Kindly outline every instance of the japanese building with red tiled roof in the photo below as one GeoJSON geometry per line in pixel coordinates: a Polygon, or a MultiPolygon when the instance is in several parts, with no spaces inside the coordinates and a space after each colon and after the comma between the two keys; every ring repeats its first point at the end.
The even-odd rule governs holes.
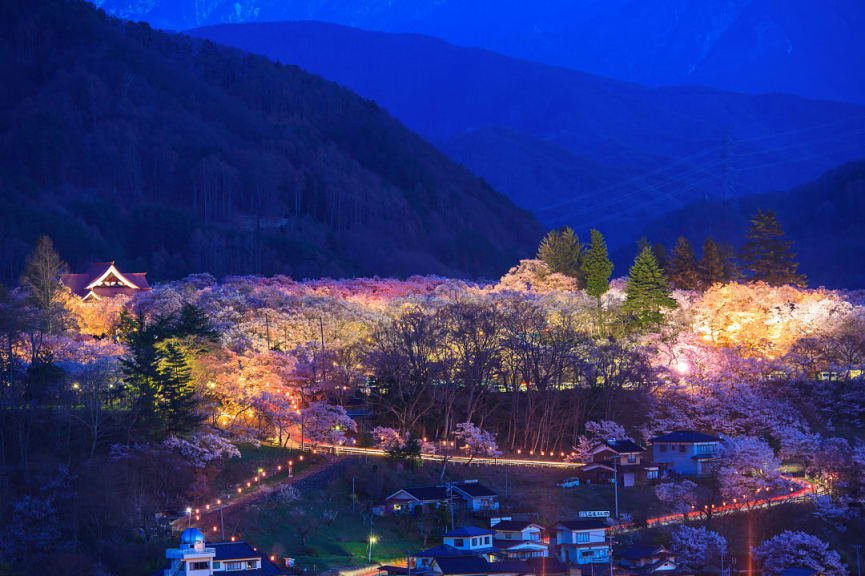
{"type": "Polygon", "coordinates": [[[74,293],[84,300],[94,299],[98,300],[119,295],[133,295],[137,292],[151,290],[146,278],[146,273],[123,273],[118,270],[114,262],[91,263],[86,273],[66,274],[59,275],[61,281],[74,293]]]}

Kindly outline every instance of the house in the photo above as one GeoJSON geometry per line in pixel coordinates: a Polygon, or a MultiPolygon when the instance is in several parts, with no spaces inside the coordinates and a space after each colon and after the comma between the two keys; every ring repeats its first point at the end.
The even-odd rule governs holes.
{"type": "Polygon", "coordinates": [[[476,512],[493,511],[499,509],[498,494],[475,480],[437,486],[412,487],[399,490],[387,497],[382,505],[376,507],[376,513],[380,515],[391,513],[410,513],[415,515],[433,510],[444,505],[449,505],[453,499],[454,505],[460,504],[465,506],[469,511],[476,512]]]}
{"type": "Polygon", "coordinates": [[[699,476],[711,473],[712,467],[718,453],[718,444],[722,441],[718,437],[694,431],[675,431],[670,433],[656,437],[650,440],[652,445],[654,462],[666,464],[667,469],[681,475],[692,476],[699,476]]]}
{"type": "Polygon", "coordinates": [[[476,555],[489,555],[497,551],[494,547],[492,540],[495,533],[493,531],[472,526],[465,526],[445,533],[443,537],[444,546],[449,546],[457,550],[469,552],[476,555]]]}
{"type": "Polygon", "coordinates": [[[460,498],[465,503],[468,510],[473,512],[484,511],[493,511],[499,508],[498,494],[475,480],[470,480],[459,483],[455,483],[451,485],[455,496],[460,498]]]}
{"type": "Polygon", "coordinates": [[[86,273],[60,274],[59,278],[71,291],[85,301],[92,300],[98,300],[119,295],[131,296],[140,292],[151,290],[146,279],[146,273],[121,273],[116,267],[114,262],[91,263],[86,273]]]}
{"type": "Polygon", "coordinates": [[[645,451],[643,447],[629,439],[610,439],[603,442],[591,452],[591,460],[580,470],[580,475],[590,483],[610,483],[618,476],[618,482],[627,487],[659,479],[659,466],[653,462],[644,460],[643,455],[645,451]]]}
{"type": "Polygon", "coordinates": [[[657,545],[638,545],[629,546],[619,551],[615,555],[618,564],[625,567],[634,568],[639,568],[653,564],[663,559],[674,558],[671,552],[663,546],[657,545]]]}
{"type": "Polygon", "coordinates": [[[449,505],[450,495],[446,486],[427,486],[425,487],[412,487],[398,490],[386,498],[381,508],[383,513],[407,513],[416,515],[437,509],[439,507],[449,505]]]}
{"type": "MultiPolygon", "coordinates": [[[[476,556],[478,554],[470,550],[462,549],[458,549],[446,544],[442,544],[414,554],[410,557],[413,561],[413,569],[417,572],[423,572],[429,570],[434,560],[445,557],[455,557],[476,556]]],[[[492,552],[490,551],[487,556],[492,557],[492,552]]]]}
{"type": "Polygon", "coordinates": [[[578,565],[609,562],[610,546],[606,539],[606,533],[607,523],[599,519],[583,519],[559,522],[552,528],[555,532],[555,543],[559,558],[564,563],[578,565]]]}
{"type": "Polygon", "coordinates": [[[166,549],[166,557],[170,562],[170,567],[153,575],[156,576],[205,576],[239,574],[246,576],[283,576],[289,573],[282,569],[270,558],[265,557],[246,542],[228,542],[206,543],[204,535],[198,528],[188,528],[182,533],[179,547],[166,549]]]}
{"type": "Polygon", "coordinates": [[[502,576],[534,576],[529,565],[521,561],[512,561],[490,562],[484,558],[476,556],[468,556],[466,557],[451,557],[439,558],[434,561],[429,571],[431,575],[454,576],[487,576],[491,575],[502,576]]]}
{"type": "Polygon", "coordinates": [[[529,521],[495,519],[492,523],[491,529],[495,532],[493,540],[494,546],[500,550],[502,555],[510,559],[521,559],[540,558],[549,556],[549,544],[542,539],[543,526],[529,521]]]}
{"type": "Polygon", "coordinates": [[[563,563],[558,559],[553,556],[539,558],[531,558],[525,561],[536,576],[570,576],[571,572],[567,565],[563,563]]]}

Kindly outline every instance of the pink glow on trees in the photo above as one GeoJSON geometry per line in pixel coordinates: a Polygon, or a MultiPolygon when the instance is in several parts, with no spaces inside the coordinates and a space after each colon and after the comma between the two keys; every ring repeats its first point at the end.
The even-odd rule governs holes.
{"type": "Polygon", "coordinates": [[[760,492],[780,487],[783,482],[779,473],[780,463],[771,447],[762,439],[746,436],[735,438],[728,438],[721,445],[717,470],[717,475],[722,497],[727,500],[737,499],[746,502],[760,500],[760,492]]]}
{"type": "Polygon", "coordinates": [[[838,553],[829,549],[829,545],[817,537],[801,531],[785,531],[753,548],[754,559],[762,566],[763,572],[769,576],[778,576],[785,568],[799,566],[813,569],[819,573],[829,576],[845,576],[849,573],[842,563],[838,553]]]}
{"type": "Polygon", "coordinates": [[[716,562],[727,553],[727,540],[718,533],[703,527],[693,527],[683,525],[676,528],[672,534],[671,551],[679,558],[687,558],[689,565],[695,568],[701,568],[710,563],[716,562]]]}
{"type": "Polygon", "coordinates": [[[502,455],[495,440],[495,434],[489,432],[482,429],[470,422],[457,423],[454,436],[461,445],[460,448],[465,452],[472,457],[487,457],[494,458],[502,455]]]}

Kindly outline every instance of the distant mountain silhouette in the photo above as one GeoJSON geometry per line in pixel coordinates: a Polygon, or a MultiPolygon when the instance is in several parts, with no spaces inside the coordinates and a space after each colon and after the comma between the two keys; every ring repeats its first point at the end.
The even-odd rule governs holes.
{"type": "Polygon", "coordinates": [[[258,23],[214,26],[190,33],[294,64],[338,82],[375,101],[526,208],[532,210],[549,226],[571,224],[583,234],[592,226],[608,232],[612,246],[629,244],[646,221],[699,199],[729,198],[789,188],[812,180],[829,168],[865,155],[865,107],[777,94],[755,96],[704,88],[653,88],[512,58],[479,49],[461,48],[430,37],[364,31],[323,23],[258,23]]]}
{"type": "MultiPolygon", "coordinates": [[[[865,160],[859,160],[829,171],[815,181],[790,190],[757,195],[725,202],[721,201],[699,202],[674,211],[652,222],[642,231],[651,242],[660,242],[669,247],[673,246],[678,236],[688,237],[698,251],[707,236],[711,235],[717,241],[727,241],[734,246],[741,246],[750,220],[758,208],[775,211],[789,238],[794,241],[794,248],[801,263],[800,270],[808,275],[810,285],[837,288],[865,288],[865,269],[862,265],[865,260],[865,160]]],[[[621,250],[614,256],[624,266],[634,255],[636,248],[632,246],[621,250]]]]}
{"type": "Polygon", "coordinates": [[[439,273],[469,276],[494,276],[533,251],[542,232],[536,220],[369,101],[314,75],[230,48],[110,18],[85,2],[61,0],[13,0],[0,4],[0,67],[4,81],[0,90],[0,280],[15,283],[24,258],[38,234],[51,234],[65,259],[76,269],[93,260],[117,260],[158,280],[195,272],[289,274],[297,277],[324,275],[439,273]]]}
{"type": "Polygon", "coordinates": [[[860,37],[865,24],[865,4],[860,0],[572,0],[374,0],[295,2],[276,0],[97,0],[105,9],[129,18],[147,20],[155,26],[180,29],[225,23],[257,21],[315,20],[342,24],[370,30],[419,33],[438,37],[463,46],[477,46],[513,56],[649,85],[702,85],[751,93],[786,92],[809,97],[865,103],[865,46],[860,37]]]}

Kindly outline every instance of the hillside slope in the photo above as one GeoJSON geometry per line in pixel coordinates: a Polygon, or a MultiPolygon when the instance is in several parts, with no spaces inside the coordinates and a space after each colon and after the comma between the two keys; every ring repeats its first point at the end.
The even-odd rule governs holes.
{"type": "Polygon", "coordinates": [[[496,275],[533,249],[541,232],[536,220],[403,126],[375,104],[309,73],[207,42],[109,18],[86,2],[55,0],[14,0],[0,4],[0,72],[6,80],[0,89],[0,199],[6,208],[0,212],[0,276],[6,282],[15,281],[25,254],[37,234],[51,233],[68,263],[77,268],[92,259],[121,261],[126,269],[147,269],[156,280],[204,270],[218,275],[250,272],[319,275],[441,273],[457,275],[496,275]]]}
{"type": "MultiPolygon", "coordinates": [[[[338,82],[379,103],[413,128],[550,225],[571,224],[583,233],[590,225],[606,230],[633,230],[645,220],[703,198],[730,197],[788,188],[812,180],[829,168],[865,155],[865,107],[778,94],[757,96],[700,88],[651,88],[502,56],[485,50],[463,48],[429,37],[364,31],[331,24],[305,22],[225,25],[193,30],[192,34],[292,63],[338,82]]],[[[623,234],[611,242],[630,242],[631,238],[623,234]]]]}
{"type": "MultiPolygon", "coordinates": [[[[672,246],[679,235],[688,236],[698,249],[709,234],[718,240],[725,240],[736,246],[741,246],[750,218],[758,208],[775,211],[790,238],[801,262],[800,269],[808,275],[810,285],[837,288],[865,288],[865,270],[862,265],[865,260],[865,160],[859,160],[829,171],[816,180],[791,190],[763,194],[728,202],[699,202],[675,211],[651,223],[643,232],[653,241],[672,246]]],[[[634,248],[617,253],[618,261],[624,262],[633,256],[634,248]]]]}
{"type": "Polygon", "coordinates": [[[319,20],[372,30],[428,34],[465,46],[477,46],[513,56],[650,85],[703,85],[751,93],[780,92],[865,104],[865,47],[860,33],[865,23],[865,4],[859,0],[611,0],[500,0],[492,4],[486,0],[321,0],[314,2],[287,2],[279,0],[95,0],[104,7],[126,17],[146,20],[160,27],[183,29],[216,24],[254,21],[319,20]]]}

